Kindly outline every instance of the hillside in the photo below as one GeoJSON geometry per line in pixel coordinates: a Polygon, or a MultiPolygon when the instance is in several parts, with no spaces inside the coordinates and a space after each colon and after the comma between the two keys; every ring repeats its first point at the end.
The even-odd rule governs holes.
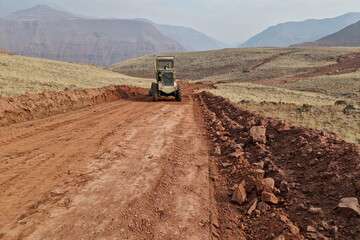
{"type": "Polygon", "coordinates": [[[8,20],[27,21],[53,21],[68,20],[79,19],[80,17],[70,13],[52,8],[46,5],[37,5],[33,7],[28,9],[27,9],[14,12],[4,18],[8,20]]]}
{"type": "Polygon", "coordinates": [[[45,4],[49,6],[56,7],[57,9],[57,5],[51,0],[28,0],[14,1],[4,0],[0,0],[0,17],[3,17],[8,15],[14,12],[24,9],[33,7],[40,4],[45,4]]]}
{"type": "Polygon", "coordinates": [[[204,34],[193,29],[179,26],[174,26],[157,24],[145,19],[102,19],[84,18],[43,5],[38,5],[31,8],[15,12],[0,20],[0,47],[21,55],[46,58],[56,60],[100,65],[107,66],[127,59],[154,53],[184,51],[218,49],[226,46],[204,34]]]}
{"type": "MultiPolygon", "coordinates": [[[[177,67],[177,76],[181,79],[222,81],[253,81],[265,78],[283,77],[289,75],[298,74],[306,71],[313,67],[326,65],[336,63],[338,57],[354,51],[353,49],[336,48],[332,49],[328,48],[320,49],[276,48],[250,48],[248,49],[226,49],[200,52],[178,53],[168,53],[176,57],[177,67]]],[[[142,77],[153,77],[153,67],[154,55],[149,55],[138,58],[130,59],[112,66],[111,69],[118,72],[133,76],[142,77]]]]}
{"type": "Polygon", "coordinates": [[[142,86],[147,88],[150,84],[149,80],[136,78],[131,77],[116,73],[92,66],[88,65],[82,65],[63,62],[40,59],[5,54],[0,52],[0,96],[11,96],[20,95],[26,93],[35,93],[45,91],[62,91],[65,89],[97,88],[112,85],[120,85],[124,84],[132,86],[142,86]]]}
{"type": "MultiPolygon", "coordinates": [[[[208,77],[212,77],[216,75],[232,75],[236,73],[242,74],[250,67],[259,63],[264,59],[286,51],[281,49],[225,49],[221,50],[217,50],[197,52],[179,53],[169,53],[170,55],[174,55],[176,57],[177,77],[183,79],[199,80],[208,77]]],[[[153,67],[154,55],[148,55],[138,58],[132,59],[113,65],[111,69],[118,72],[133,76],[146,77],[153,77],[153,67]]]]}
{"type": "Polygon", "coordinates": [[[353,24],[335,33],[320,39],[316,41],[311,43],[307,43],[299,45],[300,46],[318,46],[333,47],[337,46],[352,47],[360,47],[360,21],[358,22],[353,24]]]}
{"type": "Polygon", "coordinates": [[[306,42],[310,42],[315,41],[321,38],[334,33],[360,20],[360,13],[349,13],[338,17],[323,19],[312,19],[304,21],[298,22],[287,22],[276,25],[269,28],[251,38],[243,44],[242,43],[241,47],[287,47],[296,44],[306,42]]]}
{"type": "Polygon", "coordinates": [[[184,50],[180,44],[160,33],[156,27],[149,23],[132,20],[108,19],[86,19],[74,17],[74,15],[59,11],[45,6],[40,5],[27,10],[17,12],[11,15],[6,19],[0,20],[0,47],[21,55],[46,58],[56,60],[103,65],[109,65],[130,58],[140,56],[151,53],[155,53],[167,51],[177,51],[184,50]]]}
{"type": "Polygon", "coordinates": [[[227,47],[226,45],[217,40],[210,37],[205,34],[188,27],[177,26],[157,24],[155,25],[161,33],[170,38],[175,40],[181,44],[187,51],[202,51],[219,49],[227,47]]]}

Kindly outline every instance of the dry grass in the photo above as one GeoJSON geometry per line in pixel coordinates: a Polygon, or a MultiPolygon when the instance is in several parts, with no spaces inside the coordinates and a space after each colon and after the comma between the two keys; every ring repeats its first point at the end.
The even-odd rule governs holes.
{"type": "MultiPolygon", "coordinates": [[[[264,49],[229,49],[199,52],[177,53],[173,53],[167,54],[176,56],[176,62],[177,74],[179,79],[198,80],[219,75],[227,74],[233,72],[242,72],[266,58],[289,51],[286,49],[278,49],[266,48],[264,49]]],[[[114,65],[111,69],[118,72],[133,76],[142,77],[153,77],[153,62],[156,55],[150,55],[130,60],[114,65]]]]}
{"type": "Polygon", "coordinates": [[[49,90],[54,91],[60,91],[65,89],[90,88],[94,88],[112,85],[129,85],[149,88],[150,84],[151,84],[149,79],[136,78],[127,76],[92,66],[88,65],[83,65],[61,62],[26,57],[16,56],[12,56],[5,54],[0,54],[0,96],[9,96],[20,95],[28,92],[33,93],[49,90]]]}
{"type": "MultiPolygon", "coordinates": [[[[287,49],[267,48],[260,48],[258,49],[229,49],[200,52],[178,53],[170,54],[176,56],[178,77],[181,79],[221,82],[231,81],[232,82],[247,82],[265,79],[289,76],[307,71],[310,67],[317,67],[335,63],[338,57],[355,51],[360,51],[360,48],[318,48],[306,49],[291,48],[287,49]],[[255,69],[250,70],[255,66],[264,60],[273,57],[273,60],[255,69]]],[[[154,55],[150,55],[130,60],[114,65],[111,69],[118,72],[133,76],[142,77],[153,77],[153,65],[154,55]]]]}
{"type": "Polygon", "coordinates": [[[319,107],[320,106],[302,106],[294,104],[285,104],[266,102],[260,103],[262,104],[251,102],[240,102],[239,106],[245,109],[258,112],[264,116],[285,120],[291,124],[310,128],[323,130],[337,134],[341,138],[349,142],[356,143],[360,143],[360,113],[348,114],[343,113],[344,106],[337,106],[331,105],[319,107]]]}
{"type": "Polygon", "coordinates": [[[211,90],[212,93],[223,96],[232,100],[236,102],[239,102],[244,100],[248,101],[252,101],[256,103],[267,102],[271,102],[286,103],[315,105],[317,106],[332,105],[335,103],[336,99],[330,96],[310,92],[306,92],[290,90],[282,88],[272,87],[260,85],[249,83],[232,83],[228,84],[220,84],[216,85],[217,89],[211,90]]]}
{"type": "Polygon", "coordinates": [[[355,101],[360,102],[360,71],[357,72],[337,75],[312,77],[304,79],[303,80],[285,84],[282,87],[295,90],[313,92],[325,94],[338,98],[342,98],[355,101]]]}
{"type": "Polygon", "coordinates": [[[265,86],[248,83],[237,83],[235,84],[222,84],[216,85],[217,89],[211,90],[212,93],[225,97],[236,103],[241,107],[248,110],[257,112],[265,116],[285,120],[295,125],[299,125],[304,127],[323,130],[336,133],[340,137],[349,142],[360,143],[360,114],[355,112],[348,114],[344,113],[345,105],[334,105],[338,99],[332,96],[311,92],[305,92],[265,86]]]}

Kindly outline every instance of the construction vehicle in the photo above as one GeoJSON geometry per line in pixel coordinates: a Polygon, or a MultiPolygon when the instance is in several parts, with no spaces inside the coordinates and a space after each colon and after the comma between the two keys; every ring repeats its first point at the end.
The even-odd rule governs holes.
{"type": "Polygon", "coordinates": [[[175,97],[176,101],[181,101],[182,99],[181,90],[178,84],[176,79],[175,68],[175,56],[157,56],[155,60],[155,76],[156,82],[153,82],[149,93],[152,97],[155,102],[162,96],[168,97],[171,96],[175,97]]]}

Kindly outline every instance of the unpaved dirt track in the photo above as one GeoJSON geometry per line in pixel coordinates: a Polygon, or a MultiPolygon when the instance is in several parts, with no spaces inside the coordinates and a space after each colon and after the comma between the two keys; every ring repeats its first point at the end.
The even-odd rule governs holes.
{"type": "Polygon", "coordinates": [[[209,239],[210,229],[209,225],[210,205],[208,171],[208,153],[207,144],[198,116],[191,99],[187,99],[184,103],[133,101],[122,100],[63,114],[40,120],[22,123],[0,128],[0,239],[209,239]]]}

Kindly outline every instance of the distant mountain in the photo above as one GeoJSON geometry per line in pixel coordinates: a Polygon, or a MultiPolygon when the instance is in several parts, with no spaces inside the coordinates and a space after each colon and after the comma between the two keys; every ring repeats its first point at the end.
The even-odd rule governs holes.
{"type": "Polygon", "coordinates": [[[50,21],[69,20],[80,19],[80,17],[73,14],[67,12],[54,9],[46,5],[37,5],[33,7],[28,9],[17,11],[5,17],[5,19],[9,20],[24,21],[50,21]]]}
{"type": "Polygon", "coordinates": [[[307,43],[299,45],[300,46],[320,46],[333,47],[337,46],[352,47],[360,47],[360,21],[347,27],[335,33],[320,39],[316,41],[311,43],[307,43]]]}
{"type": "Polygon", "coordinates": [[[220,49],[229,47],[228,45],[208,36],[207,35],[192,28],[188,27],[170,25],[160,24],[155,23],[151,20],[142,18],[135,19],[137,20],[153,24],[161,33],[170,38],[180,43],[184,47],[186,51],[203,51],[220,49]]]}
{"type": "Polygon", "coordinates": [[[60,7],[55,4],[54,5],[54,0],[0,0],[0,16],[3,17],[8,15],[16,11],[33,7],[34,6],[41,4],[45,4],[54,8],[55,8],[59,9],[60,7]]]}
{"type": "Polygon", "coordinates": [[[102,65],[110,65],[131,58],[137,57],[148,54],[155,54],[163,52],[192,51],[197,51],[224,48],[223,44],[209,37],[202,33],[190,28],[157,24],[145,19],[98,19],[81,17],[64,11],[52,8],[46,5],[37,5],[28,9],[17,11],[7,16],[0,20],[0,47],[17,54],[35,57],[40,57],[57,60],[102,65]]]}
{"type": "Polygon", "coordinates": [[[288,46],[305,42],[312,42],[317,40],[321,38],[334,33],[360,20],[360,13],[349,13],[338,17],[323,19],[312,19],[300,22],[288,22],[273,26],[258,34],[251,38],[243,44],[242,43],[241,47],[288,47],[288,46]]]}
{"type": "Polygon", "coordinates": [[[166,36],[175,40],[181,44],[187,51],[202,51],[219,49],[226,48],[226,44],[220,42],[210,37],[205,34],[191,28],[187,27],[167,25],[156,24],[155,26],[166,36]]]}
{"type": "Polygon", "coordinates": [[[6,17],[6,19],[0,20],[0,47],[17,54],[36,57],[40,57],[57,60],[102,65],[109,65],[127,59],[153,53],[181,51],[185,50],[179,43],[161,33],[153,24],[134,20],[104,19],[82,19],[72,14],[53,9],[49,7],[40,5],[27,10],[19,11],[6,17]]]}

